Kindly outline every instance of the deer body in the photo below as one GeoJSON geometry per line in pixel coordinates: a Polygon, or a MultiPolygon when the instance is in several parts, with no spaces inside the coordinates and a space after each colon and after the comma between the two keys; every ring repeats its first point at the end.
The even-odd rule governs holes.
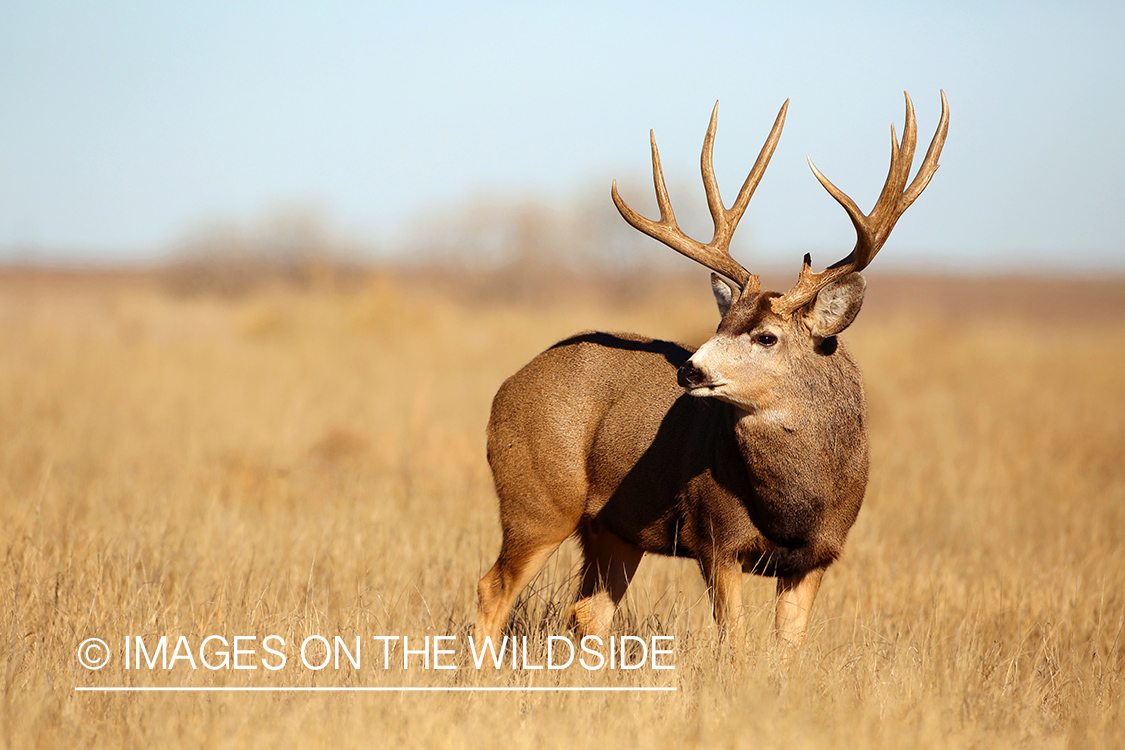
{"type": "MultiPolygon", "coordinates": [[[[723,209],[709,164],[715,114],[704,146],[704,180],[716,225],[716,238],[706,247],[682,235],[674,224],[653,142],[653,163],[661,220],[655,223],[633,213],[613,191],[618,207],[628,222],[736,281],[733,286],[712,273],[712,284],[722,319],[716,334],[699,349],[629,334],[581,333],[541,353],[502,385],[494,400],[488,428],[488,455],[499,500],[503,542],[497,562],[480,581],[477,637],[498,637],[516,596],[562,541],[576,534],[584,555],[579,594],[570,614],[583,635],[606,630],[644,552],[696,559],[707,583],[716,621],[723,630],[740,630],[741,573],[750,572],[778,578],[777,631],[783,641],[799,646],[824,570],[838,557],[863,500],[868,468],[865,402],[859,369],[836,335],[852,323],[862,304],[865,283],[858,273],[886,238],[886,202],[901,197],[905,183],[895,142],[888,186],[872,214],[883,234],[863,247],[863,228],[853,255],[818,275],[810,272],[808,256],[797,286],[785,295],[758,290],[757,279],[732,260],[724,249],[777,143],[785,107],[733,209],[723,209]]],[[[912,201],[923,172],[936,170],[938,136],[924,167],[906,193],[912,201]]],[[[913,116],[910,101],[902,151],[913,154],[913,116]]],[[[942,138],[947,120],[943,96],[942,138]]]]}

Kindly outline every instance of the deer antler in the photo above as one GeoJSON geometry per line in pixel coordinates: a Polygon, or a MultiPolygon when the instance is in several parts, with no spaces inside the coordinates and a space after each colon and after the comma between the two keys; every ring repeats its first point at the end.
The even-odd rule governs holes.
{"type": "Polygon", "coordinates": [[[660,215],[660,221],[648,220],[633,210],[620,198],[614,180],[612,190],[612,198],[623,218],[635,228],[710,269],[731,279],[743,290],[758,291],[759,278],[732,259],[729,252],[731,238],[766,168],[779,140],[789,102],[786,100],[761,151],[734,204],[729,210],[725,208],[720,195],[712,164],[712,153],[717,121],[717,102],[713,110],[701,157],[701,168],[708,205],[714,224],[714,235],[710,243],[705,245],[687,236],[678,227],[667,193],[654,134],[650,130],[654,183],[660,215]]]}
{"type": "Polygon", "coordinates": [[[911,98],[905,92],[906,112],[902,145],[900,150],[892,123],[891,134],[891,165],[883,190],[870,214],[864,215],[853,201],[826,178],[809,159],[809,164],[818,180],[847,212],[857,232],[857,244],[848,256],[819,273],[811,272],[811,257],[806,253],[797,283],[782,296],[771,301],[774,312],[788,318],[798,309],[815,299],[820,289],[848,274],[866,268],[885,242],[898,219],[923,191],[938,168],[938,160],[947,134],[949,117],[948,104],[942,90],[942,115],[936,132],[921,166],[913,181],[906,187],[916,146],[916,122],[911,98]]]}

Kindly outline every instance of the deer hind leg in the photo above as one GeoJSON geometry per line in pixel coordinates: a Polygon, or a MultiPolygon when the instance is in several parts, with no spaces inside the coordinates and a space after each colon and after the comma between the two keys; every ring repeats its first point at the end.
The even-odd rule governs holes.
{"type": "Polygon", "coordinates": [[[824,573],[825,568],[816,568],[798,576],[778,577],[775,626],[777,638],[785,650],[783,654],[787,656],[791,651],[801,646],[805,637],[810,613],[824,573]]]}
{"type": "Polygon", "coordinates": [[[478,610],[475,634],[476,641],[483,642],[484,637],[492,637],[494,642],[498,640],[516,598],[540,569],[565,538],[538,540],[534,542],[515,542],[506,536],[500,554],[494,565],[480,580],[478,586],[478,610]]]}
{"type": "Polygon", "coordinates": [[[577,600],[569,612],[581,638],[590,635],[604,635],[608,629],[615,613],[644,554],[642,549],[625,541],[596,521],[589,521],[582,526],[580,536],[584,559],[581,584],[577,600]]]}

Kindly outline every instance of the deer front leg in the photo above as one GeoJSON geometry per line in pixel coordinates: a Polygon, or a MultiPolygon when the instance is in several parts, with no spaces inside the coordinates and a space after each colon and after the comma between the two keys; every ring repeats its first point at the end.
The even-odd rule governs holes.
{"type": "Polygon", "coordinates": [[[733,644],[739,647],[744,643],[744,630],[742,622],[742,565],[737,559],[720,561],[701,558],[700,565],[710,594],[715,622],[720,631],[720,637],[726,638],[730,637],[733,644]]]}
{"type": "Polygon", "coordinates": [[[805,637],[810,613],[824,573],[824,568],[817,568],[800,575],[783,577],[778,577],[775,625],[776,635],[782,646],[786,648],[785,654],[801,646],[805,637]]]}

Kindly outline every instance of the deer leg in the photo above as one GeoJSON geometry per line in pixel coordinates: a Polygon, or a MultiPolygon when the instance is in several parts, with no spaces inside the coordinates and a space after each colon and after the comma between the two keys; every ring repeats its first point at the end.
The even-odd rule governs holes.
{"type": "Polygon", "coordinates": [[[787,651],[800,647],[805,637],[810,613],[824,573],[825,568],[817,568],[800,575],[794,576],[778,577],[775,628],[777,637],[781,644],[788,647],[787,651]]]}
{"type": "Polygon", "coordinates": [[[602,635],[607,631],[619,604],[624,596],[643,555],[643,550],[636,546],[623,540],[595,520],[584,525],[580,538],[584,554],[582,580],[578,597],[570,612],[570,616],[574,622],[581,637],[588,635],[602,635]]]}
{"type": "Polygon", "coordinates": [[[512,544],[506,538],[497,561],[478,583],[478,595],[479,599],[475,638],[480,643],[485,637],[491,636],[494,642],[498,640],[517,596],[536,574],[563,540],[551,541],[541,541],[537,544],[512,544]]]}
{"type": "Polygon", "coordinates": [[[742,566],[738,560],[718,561],[704,558],[700,560],[700,566],[707,584],[712,604],[714,618],[722,639],[732,635],[735,645],[741,645],[744,639],[744,629],[742,623],[742,566]]]}

